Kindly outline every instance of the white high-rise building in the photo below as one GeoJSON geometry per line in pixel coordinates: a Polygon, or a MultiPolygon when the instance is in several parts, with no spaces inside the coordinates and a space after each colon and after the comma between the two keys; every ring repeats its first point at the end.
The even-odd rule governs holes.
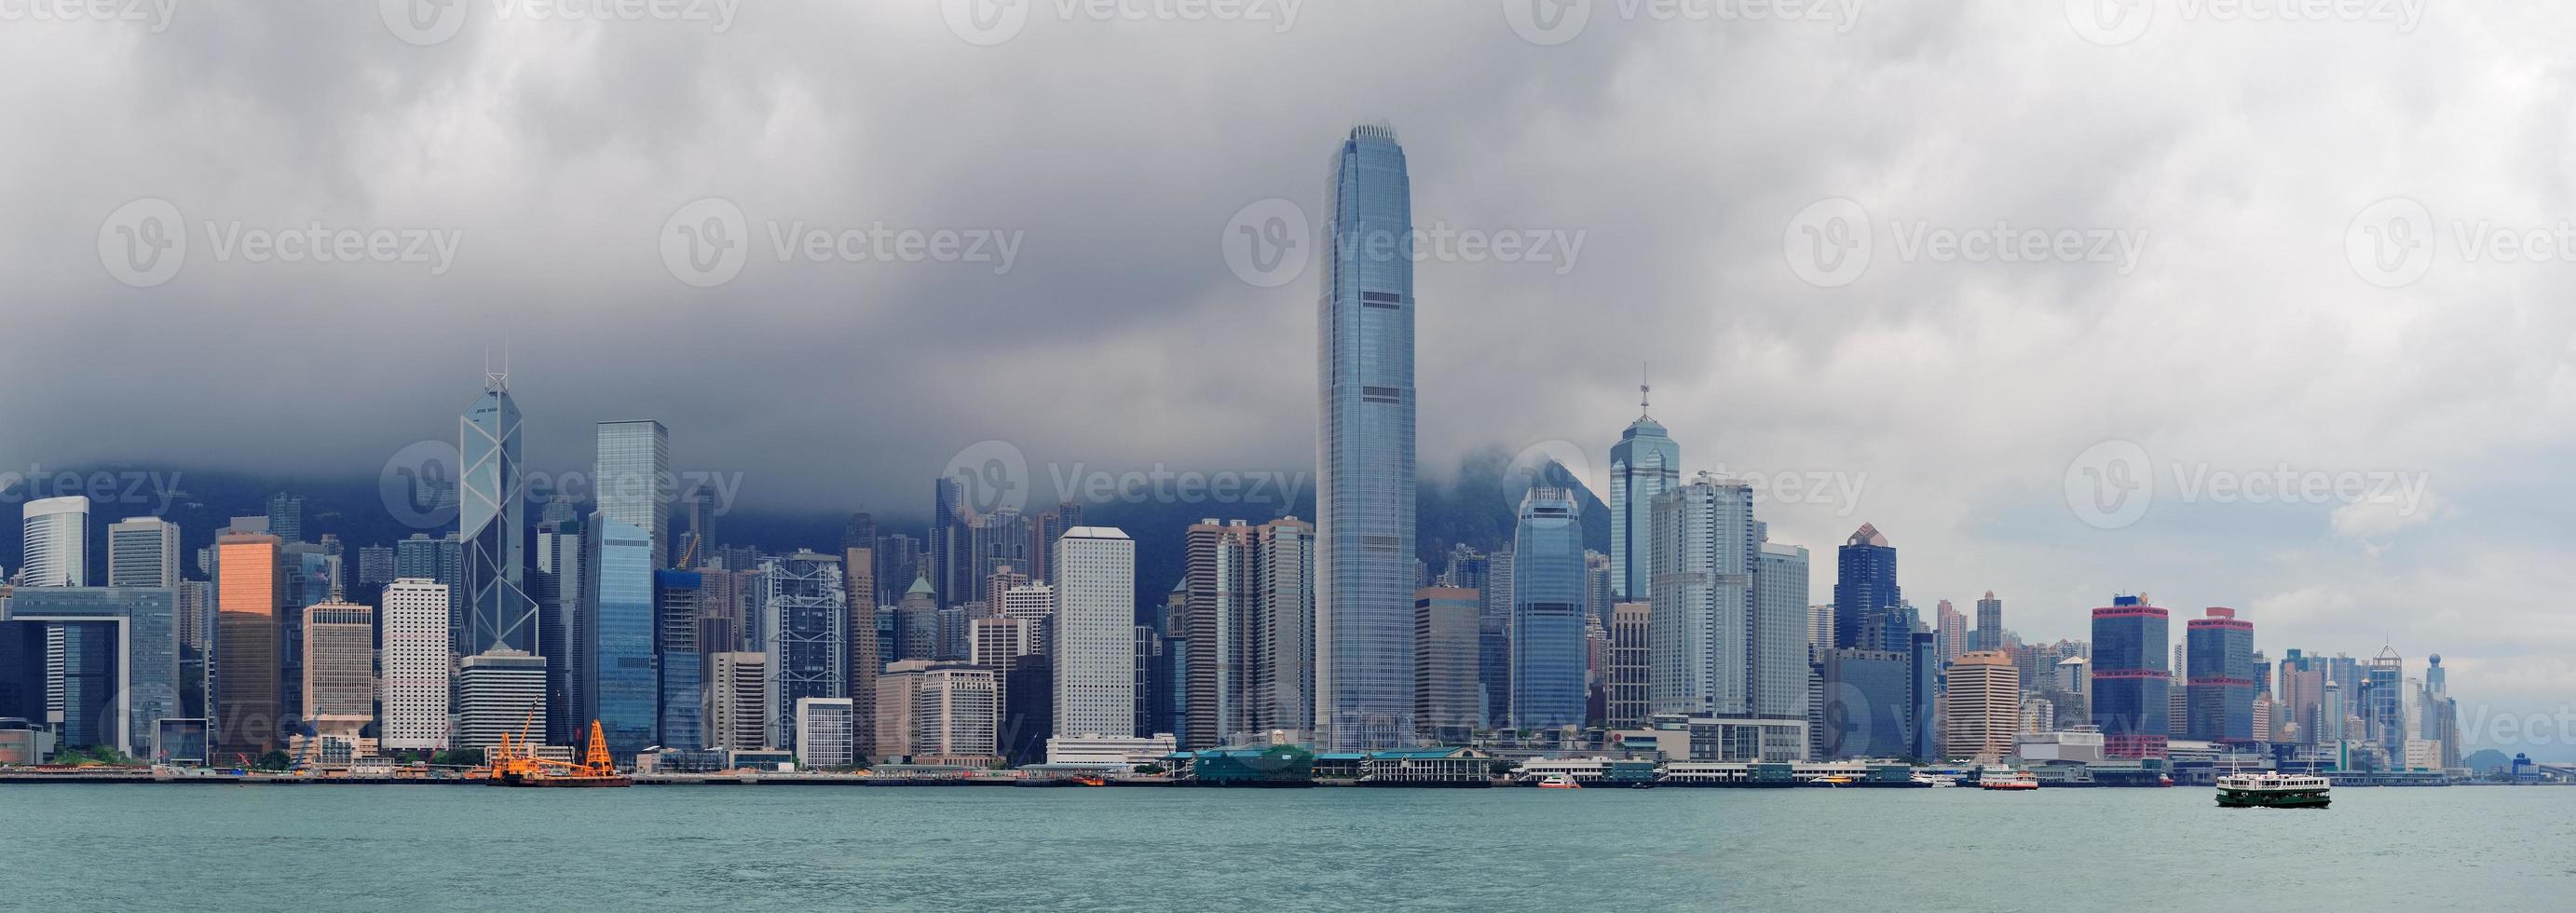
{"type": "Polygon", "coordinates": [[[741,750],[767,748],[768,722],[772,716],[766,671],[767,654],[756,652],[718,652],[710,656],[708,699],[705,734],[710,748],[741,750]]]}
{"type": "Polygon", "coordinates": [[[72,495],[32,500],[23,505],[21,586],[86,586],[86,548],[91,503],[86,496],[72,495]]]}
{"type": "Polygon", "coordinates": [[[404,577],[387,586],[383,598],[383,682],[381,747],[386,750],[436,750],[450,747],[450,587],[430,580],[404,577]]]}
{"type": "Polygon", "coordinates": [[[1056,579],[1056,623],[1051,651],[1054,680],[1054,733],[1060,736],[1124,736],[1134,732],[1135,623],[1134,542],[1122,531],[1111,527],[1072,527],[1057,541],[1051,569],[1056,579]]]}
{"type": "Polygon", "coordinates": [[[1056,593],[1054,587],[1044,582],[1012,587],[1004,592],[999,612],[1001,617],[1027,622],[1028,643],[1023,653],[1048,653],[1046,641],[1056,609],[1056,593]]]}
{"type": "Polygon", "coordinates": [[[795,711],[797,717],[795,755],[798,766],[811,769],[842,769],[855,765],[854,744],[855,702],[851,697],[828,698],[807,697],[796,700],[795,711]]]}
{"type": "Polygon", "coordinates": [[[107,549],[108,553],[107,585],[111,587],[145,587],[176,588],[180,582],[179,561],[179,531],[176,524],[154,517],[133,517],[108,526],[107,549]]]}
{"type": "Polygon", "coordinates": [[[1657,496],[1652,508],[1650,615],[1650,704],[1653,713],[1740,717],[1749,711],[1749,633],[1755,606],[1753,576],[1761,539],[1753,515],[1751,488],[1740,483],[1718,482],[1704,474],[1695,481],[1657,496]]]}
{"type": "Polygon", "coordinates": [[[512,648],[498,647],[463,659],[458,673],[455,748],[492,748],[506,735],[513,740],[543,741],[545,723],[543,710],[546,694],[545,660],[541,657],[512,648]]]}

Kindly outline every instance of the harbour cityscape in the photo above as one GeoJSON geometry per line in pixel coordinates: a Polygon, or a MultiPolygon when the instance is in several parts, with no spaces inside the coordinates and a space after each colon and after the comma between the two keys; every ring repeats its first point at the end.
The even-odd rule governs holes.
{"type": "Polygon", "coordinates": [[[0,636],[0,910],[1192,910],[2561,909],[2575,884],[2576,631],[2556,605],[2576,580],[2564,467],[2576,451],[2576,206],[2563,135],[2576,10],[2543,3],[1737,0],[399,0],[330,4],[0,0],[0,315],[0,636]]]}

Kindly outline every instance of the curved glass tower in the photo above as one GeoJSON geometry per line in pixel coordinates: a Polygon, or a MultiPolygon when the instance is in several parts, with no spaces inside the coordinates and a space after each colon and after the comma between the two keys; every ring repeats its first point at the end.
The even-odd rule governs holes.
{"type": "Polygon", "coordinates": [[[1413,605],[1416,488],[1413,276],[1409,181],[1404,153],[1390,127],[1379,124],[1355,127],[1335,155],[1330,198],[1330,243],[1319,304],[1319,385],[1317,617],[1317,723],[1323,745],[1342,749],[1410,746],[1414,740],[1413,605]]]}

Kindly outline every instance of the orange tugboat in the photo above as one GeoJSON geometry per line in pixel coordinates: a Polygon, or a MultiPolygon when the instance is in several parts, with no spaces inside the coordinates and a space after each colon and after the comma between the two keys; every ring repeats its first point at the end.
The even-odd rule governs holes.
{"type": "Polygon", "coordinates": [[[505,734],[490,767],[489,785],[520,787],[624,787],[632,785],[632,779],[616,772],[607,750],[601,725],[595,719],[590,731],[588,748],[584,762],[577,764],[538,757],[525,736],[525,725],[519,739],[514,742],[505,734]]]}

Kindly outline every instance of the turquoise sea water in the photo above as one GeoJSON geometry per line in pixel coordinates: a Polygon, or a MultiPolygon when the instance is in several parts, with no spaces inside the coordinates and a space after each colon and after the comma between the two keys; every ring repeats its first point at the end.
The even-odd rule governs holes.
{"type": "Polygon", "coordinates": [[[1681,909],[1844,910],[2539,910],[2576,906],[2576,788],[2338,789],[2331,810],[2220,810],[2208,789],[1902,790],[1300,790],[692,787],[609,790],[504,790],[473,787],[0,785],[0,908],[34,910],[729,910],[1648,910],[1681,909]]]}

